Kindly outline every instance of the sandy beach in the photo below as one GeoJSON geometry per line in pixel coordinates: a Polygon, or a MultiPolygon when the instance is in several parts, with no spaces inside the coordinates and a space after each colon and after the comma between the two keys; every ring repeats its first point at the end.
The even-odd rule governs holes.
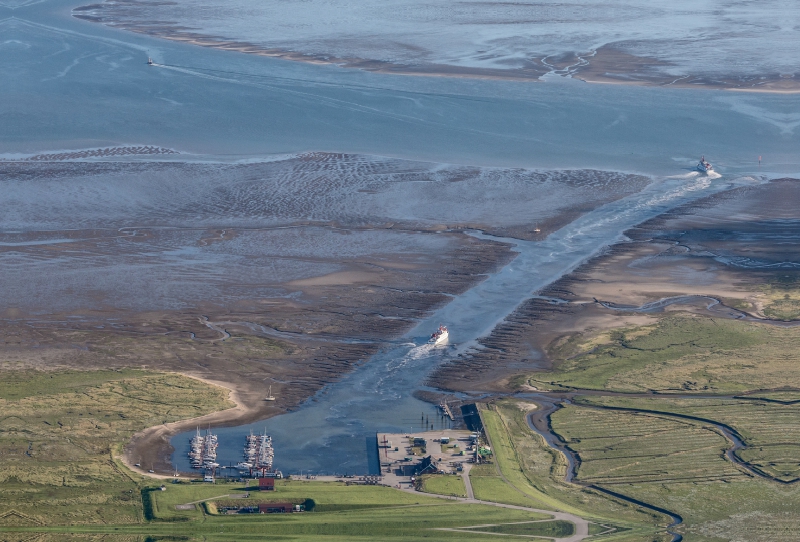
{"type": "Polygon", "coordinates": [[[228,383],[210,380],[197,375],[184,372],[180,374],[208,384],[224,388],[229,391],[228,399],[236,404],[232,408],[186,420],[150,427],[132,436],[130,441],[124,446],[122,455],[118,458],[130,469],[141,475],[159,479],[172,479],[174,475],[165,474],[170,470],[164,467],[170,464],[170,457],[172,450],[169,440],[173,435],[198,427],[217,426],[256,418],[263,415],[259,409],[245,403],[239,396],[239,392],[228,383]],[[158,471],[152,473],[148,470],[154,470],[158,466],[158,471]],[[143,465],[137,468],[136,464],[143,465]]]}

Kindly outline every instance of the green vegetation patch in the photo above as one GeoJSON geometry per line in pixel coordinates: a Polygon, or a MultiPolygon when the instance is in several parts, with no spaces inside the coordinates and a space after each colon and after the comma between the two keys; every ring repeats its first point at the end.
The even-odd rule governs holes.
{"type": "Polygon", "coordinates": [[[650,391],[690,393],[696,392],[735,393],[756,389],[780,388],[792,383],[800,384],[800,329],[779,327],[766,324],[720,319],[684,314],[665,316],[656,325],[615,331],[604,336],[587,339],[577,336],[550,350],[558,365],[553,372],[534,375],[531,380],[535,385],[634,392],[650,391]]]}
{"type": "Polygon", "coordinates": [[[763,312],[765,316],[771,319],[786,321],[790,321],[800,319],[800,299],[793,299],[788,297],[788,294],[787,297],[783,299],[778,299],[771,302],[765,306],[763,312]]]}
{"type": "Polygon", "coordinates": [[[763,313],[765,317],[777,320],[788,321],[800,319],[800,274],[795,272],[778,276],[766,284],[761,285],[759,288],[763,295],[758,297],[765,298],[763,302],[763,313]]]}
{"type": "Polygon", "coordinates": [[[392,506],[427,505],[440,505],[449,501],[421,495],[398,491],[388,487],[351,485],[335,482],[319,482],[285,479],[276,481],[275,492],[262,492],[247,485],[218,483],[214,484],[186,483],[168,484],[165,491],[155,491],[151,492],[152,514],[155,519],[168,521],[197,519],[202,520],[202,509],[179,509],[182,504],[209,501],[217,503],[230,503],[234,506],[246,506],[264,502],[289,502],[295,504],[303,504],[310,499],[314,501],[314,512],[331,512],[392,506]],[[231,494],[241,495],[248,494],[246,498],[229,498],[231,494]]]}
{"type": "Polygon", "coordinates": [[[525,502],[530,506],[566,511],[608,525],[616,533],[626,532],[630,535],[643,536],[642,540],[670,540],[669,536],[659,533],[659,527],[667,524],[665,516],[608,497],[591,489],[563,483],[566,461],[561,454],[549,448],[541,437],[532,431],[526,423],[526,415],[536,406],[513,400],[504,400],[480,409],[481,417],[488,436],[492,443],[498,468],[491,477],[491,469],[496,465],[481,465],[473,468],[470,477],[476,497],[483,499],[518,504],[525,502]]]}
{"type": "Polygon", "coordinates": [[[800,403],[800,390],[788,390],[784,391],[767,391],[750,394],[744,397],[748,399],[767,399],[765,400],[785,403],[791,403],[795,402],[800,403]]]}
{"type": "MultiPolygon", "coordinates": [[[[757,440],[774,433],[769,427],[760,433],[757,427],[768,419],[748,410],[753,403],[735,401],[663,398],[655,399],[586,397],[583,401],[651,410],[662,410],[664,414],[591,409],[577,405],[568,406],[551,415],[553,427],[581,457],[578,478],[627,496],[673,511],[683,517],[688,540],[707,542],[714,540],[785,541],[798,539],[800,520],[800,495],[795,486],[786,486],[754,476],[726,459],[724,452],[731,444],[708,423],[671,417],[666,414],[670,411],[721,421],[732,427],[739,425],[750,439],[757,440]],[[783,518],[776,527],[773,518],[783,518]]],[[[771,463],[776,470],[782,459],[786,464],[798,461],[794,450],[778,445],[748,448],[757,460],[771,463]],[[771,454],[769,461],[757,454],[771,454]]]]}
{"type": "Polygon", "coordinates": [[[580,398],[579,403],[614,407],[638,409],[694,417],[719,423],[731,428],[739,434],[747,447],[736,453],[743,460],[749,462],[760,471],[784,481],[789,482],[800,477],[800,404],[785,404],[772,401],[760,401],[751,399],[734,399],[652,398],[596,397],[587,396],[580,398]]]}
{"type": "Polygon", "coordinates": [[[0,483],[3,489],[0,495],[0,510],[14,510],[28,518],[29,523],[43,525],[142,521],[142,511],[138,477],[134,477],[113,458],[112,451],[137,431],[153,425],[189,418],[233,406],[227,399],[227,390],[175,374],[159,374],[128,370],[127,371],[5,372],[0,390],[0,483]]]}
{"type": "Polygon", "coordinates": [[[722,456],[730,444],[724,437],[701,423],[653,414],[586,408],[578,406],[568,406],[555,412],[551,417],[553,428],[581,458],[579,480],[602,485],[656,481],[661,482],[730,480],[747,476],[722,456]]]}
{"type": "Polygon", "coordinates": [[[421,477],[420,485],[423,492],[452,496],[462,497],[466,497],[466,490],[464,482],[461,476],[454,475],[434,474],[426,474],[421,477]]]}

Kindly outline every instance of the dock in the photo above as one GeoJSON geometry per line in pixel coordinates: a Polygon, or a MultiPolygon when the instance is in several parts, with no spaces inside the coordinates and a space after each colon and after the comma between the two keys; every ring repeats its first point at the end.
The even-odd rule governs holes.
{"type": "Polygon", "coordinates": [[[439,407],[448,418],[452,421],[454,421],[454,416],[449,406],[446,401],[443,400],[439,405],[439,407]]]}

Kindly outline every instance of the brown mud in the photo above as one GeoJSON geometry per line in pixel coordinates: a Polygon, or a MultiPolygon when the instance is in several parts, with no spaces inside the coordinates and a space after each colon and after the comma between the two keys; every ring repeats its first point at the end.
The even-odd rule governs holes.
{"type": "Polygon", "coordinates": [[[540,292],[540,297],[526,301],[487,336],[479,340],[481,349],[465,355],[439,368],[430,379],[430,385],[453,391],[508,391],[518,385],[515,376],[551,368],[556,361],[550,349],[558,341],[575,334],[594,335],[607,330],[655,323],[663,311],[681,310],[714,317],[741,318],[780,325],[795,325],[793,321],[770,318],[770,306],[794,297],[800,280],[800,260],[796,247],[800,237],[800,224],[792,202],[800,199],[800,180],[780,179],[764,185],[740,188],[716,195],[673,210],[627,231],[628,240],[613,246],[540,292]],[[696,296],[688,301],[648,312],[619,310],[620,306],[638,307],[667,297],[696,296]],[[704,295],[720,301],[715,307],[703,300],[704,295]]]}
{"type": "MultiPolygon", "coordinates": [[[[510,261],[515,255],[509,244],[471,237],[461,230],[478,227],[495,234],[535,239],[605,203],[642,189],[650,178],[597,171],[540,172],[527,170],[452,166],[444,169],[432,164],[354,155],[310,153],[267,163],[213,165],[173,162],[62,162],[95,155],[79,152],[50,154],[31,162],[3,163],[1,167],[20,203],[5,219],[16,226],[0,234],[0,257],[6,261],[0,318],[0,371],[33,368],[44,370],[136,367],[181,373],[215,382],[235,390],[239,408],[204,420],[205,424],[239,425],[289,411],[411,329],[420,320],[510,261]],[[426,207],[419,183],[462,194],[466,201],[426,207]],[[489,184],[505,194],[497,205],[507,211],[496,217],[487,206],[463,195],[482,191],[489,184]],[[393,193],[404,193],[413,186],[417,216],[408,216],[406,200],[395,209],[393,193]],[[276,402],[263,401],[270,385],[276,402]],[[84,190],[78,202],[73,187],[78,183],[84,190]],[[446,212],[449,218],[439,223],[432,220],[446,212]]],[[[176,424],[135,445],[137,462],[169,475],[167,435],[181,429],[176,424]]]]}

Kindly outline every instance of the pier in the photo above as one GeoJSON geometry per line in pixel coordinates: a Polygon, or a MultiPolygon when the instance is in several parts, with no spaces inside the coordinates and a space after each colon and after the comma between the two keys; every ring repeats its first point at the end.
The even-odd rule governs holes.
{"type": "Polygon", "coordinates": [[[452,421],[454,421],[454,416],[449,406],[445,400],[443,400],[439,405],[439,407],[448,418],[452,421]]]}

